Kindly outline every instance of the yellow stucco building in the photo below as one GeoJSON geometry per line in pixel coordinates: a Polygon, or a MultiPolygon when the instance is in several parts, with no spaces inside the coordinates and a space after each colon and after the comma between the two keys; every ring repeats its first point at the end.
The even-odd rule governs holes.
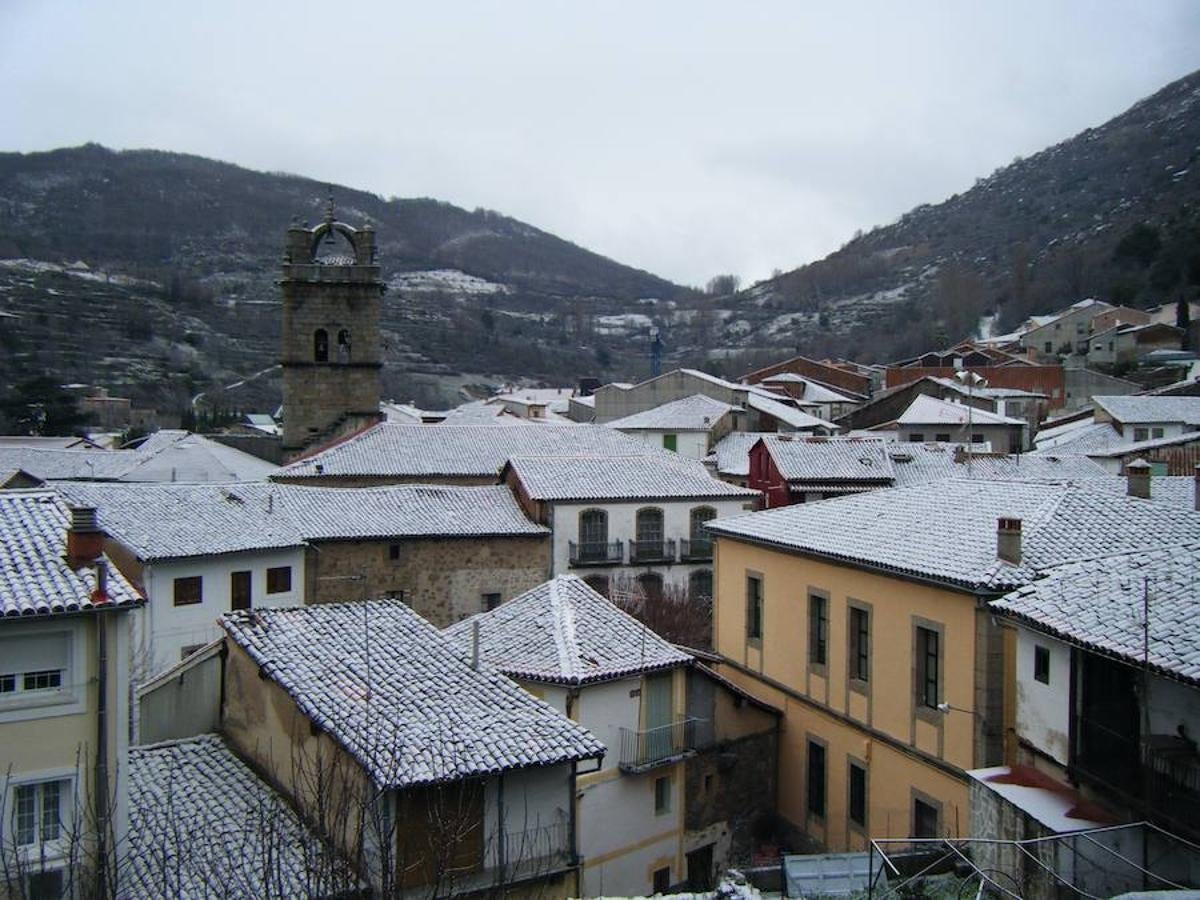
{"type": "Polygon", "coordinates": [[[779,813],[796,832],[799,849],[856,850],[873,838],[969,834],[967,770],[1002,763],[1011,729],[1012,686],[1006,682],[1005,659],[1012,651],[987,604],[1005,591],[1037,579],[1039,568],[1057,559],[1086,556],[1098,547],[1132,546],[1179,530],[1169,507],[1069,485],[954,481],[876,492],[716,521],[708,526],[716,536],[714,642],[724,675],[785,712],[780,742],[779,813]]]}

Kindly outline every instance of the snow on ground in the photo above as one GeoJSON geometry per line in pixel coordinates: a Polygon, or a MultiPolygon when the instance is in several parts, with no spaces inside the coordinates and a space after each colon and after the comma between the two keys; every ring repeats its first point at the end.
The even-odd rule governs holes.
{"type": "Polygon", "coordinates": [[[389,287],[396,290],[414,293],[443,291],[451,293],[475,295],[505,294],[509,292],[509,288],[502,284],[496,283],[453,269],[441,269],[402,273],[395,276],[388,282],[389,287]]]}
{"type": "Polygon", "coordinates": [[[897,287],[872,293],[855,295],[834,301],[831,305],[837,307],[851,306],[855,307],[866,306],[876,306],[894,303],[904,299],[909,286],[907,283],[897,287]]]}
{"type": "Polygon", "coordinates": [[[84,280],[128,286],[161,287],[155,282],[119,274],[112,274],[102,271],[93,271],[81,262],[65,265],[45,261],[22,258],[0,259],[0,268],[31,273],[52,273],[63,274],[84,280]]]}
{"type": "Polygon", "coordinates": [[[804,312],[781,314],[768,322],[764,327],[763,332],[773,335],[784,331],[788,331],[807,320],[816,320],[817,315],[804,312]]]}
{"type": "Polygon", "coordinates": [[[652,326],[652,319],[647,315],[640,313],[627,313],[614,315],[598,316],[595,321],[595,331],[600,334],[616,335],[627,334],[633,331],[645,330],[652,326]]]}

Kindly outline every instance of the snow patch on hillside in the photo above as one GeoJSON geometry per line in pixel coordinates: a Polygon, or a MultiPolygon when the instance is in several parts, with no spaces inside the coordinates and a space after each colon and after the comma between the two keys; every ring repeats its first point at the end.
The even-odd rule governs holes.
{"type": "Polygon", "coordinates": [[[388,283],[389,288],[402,292],[419,293],[447,292],[456,294],[481,295],[506,294],[510,291],[507,286],[452,269],[440,269],[403,273],[394,276],[388,283]]]}

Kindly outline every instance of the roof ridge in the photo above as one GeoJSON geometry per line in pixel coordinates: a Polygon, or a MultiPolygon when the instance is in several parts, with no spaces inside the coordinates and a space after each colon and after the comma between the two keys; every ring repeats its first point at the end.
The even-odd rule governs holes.
{"type": "Polygon", "coordinates": [[[579,669],[580,654],[576,630],[576,621],[573,605],[570,599],[564,595],[558,578],[549,581],[549,599],[551,615],[554,621],[552,630],[559,661],[560,670],[563,675],[578,679],[580,674],[579,669]]]}

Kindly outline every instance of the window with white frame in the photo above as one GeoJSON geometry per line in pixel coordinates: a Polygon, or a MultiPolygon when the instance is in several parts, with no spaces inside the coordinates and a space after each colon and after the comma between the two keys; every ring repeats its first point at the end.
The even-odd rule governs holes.
{"type": "Polygon", "coordinates": [[[37,634],[25,634],[0,638],[0,706],[20,706],[59,701],[65,689],[70,686],[71,634],[66,631],[37,634]]]}
{"type": "Polygon", "coordinates": [[[60,840],[66,836],[66,825],[64,814],[69,799],[71,783],[69,779],[57,779],[16,785],[12,791],[11,824],[13,841],[17,847],[30,847],[60,840]]]}

